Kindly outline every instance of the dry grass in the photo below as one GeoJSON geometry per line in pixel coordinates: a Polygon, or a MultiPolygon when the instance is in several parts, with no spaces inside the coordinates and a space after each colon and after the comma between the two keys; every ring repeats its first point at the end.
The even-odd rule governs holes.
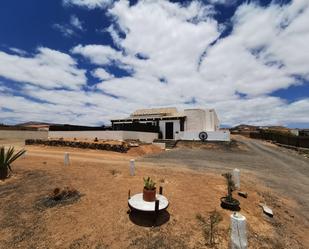
{"type": "MultiPolygon", "coordinates": [[[[14,165],[15,172],[13,177],[0,185],[0,248],[139,248],[143,249],[176,248],[211,248],[205,243],[206,239],[204,229],[196,218],[196,214],[206,217],[216,208],[223,220],[217,225],[216,248],[228,248],[230,212],[220,208],[220,197],[226,194],[225,180],[221,175],[200,170],[196,171],[179,166],[173,167],[166,163],[164,168],[157,164],[136,162],[136,176],[129,176],[129,160],[133,154],[113,156],[114,152],[86,152],[76,149],[71,157],[72,161],[69,167],[63,167],[63,158],[56,153],[61,152],[61,148],[51,153],[48,148],[44,148],[32,147],[27,147],[30,151],[25,159],[18,160],[14,165]],[[128,209],[127,202],[128,189],[133,194],[143,191],[143,176],[149,176],[157,181],[158,186],[163,186],[163,191],[170,201],[168,216],[159,218],[167,222],[157,227],[146,227],[135,224],[135,220],[127,214],[128,209]],[[57,186],[74,186],[82,195],[81,199],[67,205],[59,205],[42,210],[36,208],[37,201],[46,196],[57,186]],[[31,150],[36,151],[32,154],[31,150]]],[[[244,174],[242,188],[250,195],[245,199],[237,196],[241,203],[241,213],[247,217],[249,242],[250,248],[305,248],[306,242],[306,228],[302,226],[302,219],[293,209],[296,204],[292,201],[272,192],[251,176],[244,174]],[[264,216],[258,204],[265,201],[276,209],[273,220],[264,216]]]]}

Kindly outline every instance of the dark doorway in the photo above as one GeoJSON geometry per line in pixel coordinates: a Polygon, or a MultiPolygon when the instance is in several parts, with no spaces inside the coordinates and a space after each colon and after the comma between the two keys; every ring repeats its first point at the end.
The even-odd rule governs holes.
{"type": "Polygon", "coordinates": [[[173,123],[174,122],[166,122],[165,125],[165,139],[172,139],[174,138],[173,123]]]}

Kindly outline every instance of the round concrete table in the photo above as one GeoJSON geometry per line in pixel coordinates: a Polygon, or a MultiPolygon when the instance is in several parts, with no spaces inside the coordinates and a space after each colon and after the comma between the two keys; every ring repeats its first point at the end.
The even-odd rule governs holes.
{"type": "MultiPolygon", "coordinates": [[[[155,201],[151,202],[147,202],[143,200],[143,193],[133,195],[128,201],[128,204],[130,208],[135,210],[147,212],[155,212],[155,201]]],[[[159,202],[159,206],[158,211],[160,211],[164,210],[168,207],[169,203],[167,198],[164,196],[160,194],[156,194],[156,200],[160,201],[159,202]]]]}

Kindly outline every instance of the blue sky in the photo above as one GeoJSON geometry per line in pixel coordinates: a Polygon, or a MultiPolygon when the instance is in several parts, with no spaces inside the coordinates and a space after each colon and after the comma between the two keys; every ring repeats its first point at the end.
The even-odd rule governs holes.
{"type": "Polygon", "coordinates": [[[309,127],[309,119],[309,4],[308,0],[288,1],[242,1],[238,0],[178,1],[46,0],[31,0],[25,1],[12,0],[1,3],[0,14],[0,122],[11,124],[28,121],[37,121],[93,125],[108,124],[111,118],[127,116],[137,108],[175,106],[179,109],[192,108],[215,108],[222,124],[230,126],[242,123],[262,125],[286,125],[292,127],[309,127]]]}

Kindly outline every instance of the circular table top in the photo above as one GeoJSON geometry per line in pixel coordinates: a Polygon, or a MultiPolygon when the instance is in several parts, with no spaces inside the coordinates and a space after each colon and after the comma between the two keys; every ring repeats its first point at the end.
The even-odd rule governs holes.
{"type": "MultiPolygon", "coordinates": [[[[147,202],[143,200],[143,193],[139,193],[132,196],[128,201],[129,206],[137,210],[142,211],[155,211],[155,201],[153,202],[147,202]]],[[[158,194],[156,194],[156,200],[159,200],[159,210],[163,210],[167,208],[169,204],[169,203],[166,197],[162,195],[158,194]]]]}

